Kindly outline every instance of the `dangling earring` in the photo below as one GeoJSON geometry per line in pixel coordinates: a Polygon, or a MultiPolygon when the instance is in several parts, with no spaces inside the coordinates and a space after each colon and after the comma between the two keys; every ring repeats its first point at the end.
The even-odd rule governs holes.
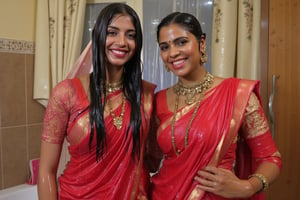
{"type": "Polygon", "coordinates": [[[170,70],[165,64],[164,66],[167,72],[170,72],[170,70]]]}
{"type": "Polygon", "coordinates": [[[201,53],[200,58],[200,63],[201,65],[207,62],[208,58],[206,51],[206,46],[204,46],[204,47],[200,49],[200,55],[201,53]]]}

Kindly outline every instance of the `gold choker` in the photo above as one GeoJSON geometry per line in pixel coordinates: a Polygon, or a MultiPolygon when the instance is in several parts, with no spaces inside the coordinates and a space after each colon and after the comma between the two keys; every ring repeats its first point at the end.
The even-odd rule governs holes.
{"type": "Polygon", "coordinates": [[[188,106],[189,105],[193,104],[196,100],[196,94],[197,94],[201,93],[209,88],[213,82],[213,75],[212,75],[208,72],[207,72],[202,81],[199,83],[193,86],[187,86],[182,83],[183,82],[178,81],[176,85],[173,86],[173,88],[174,92],[178,95],[186,96],[185,102],[188,106]]]}
{"type": "Polygon", "coordinates": [[[114,83],[107,83],[106,85],[106,89],[107,93],[112,93],[119,90],[123,88],[123,81],[121,80],[120,82],[114,83]]]}

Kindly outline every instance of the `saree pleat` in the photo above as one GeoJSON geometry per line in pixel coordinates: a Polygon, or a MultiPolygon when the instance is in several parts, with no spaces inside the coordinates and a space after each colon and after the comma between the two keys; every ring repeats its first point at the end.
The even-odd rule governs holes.
{"type": "MultiPolygon", "coordinates": [[[[161,168],[158,174],[151,178],[154,186],[152,199],[188,199],[189,195],[196,185],[194,178],[198,170],[209,164],[219,144],[227,133],[230,126],[230,122],[233,109],[233,104],[235,97],[238,84],[238,80],[234,79],[224,83],[209,91],[205,95],[201,103],[190,129],[188,137],[189,138],[187,147],[184,150],[184,133],[193,111],[193,109],[184,114],[177,114],[182,116],[177,118],[176,118],[174,135],[175,135],[177,148],[181,149],[183,151],[177,158],[172,148],[171,137],[171,123],[163,129],[159,128],[158,135],[158,142],[165,155],[165,159],[161,168]]],[[[173,114],[171,111],[166,110],[167,108],[166,103],[163,105],[160,103],[156,110],[158,118],[162,124],[172,118],[173,114]]],[[[166,90],[158,94],[155,100],[156,102],[166,102],[165,93],[166,90]]],[[[177,112],[182,112],[182,109],[177,112]]]]}

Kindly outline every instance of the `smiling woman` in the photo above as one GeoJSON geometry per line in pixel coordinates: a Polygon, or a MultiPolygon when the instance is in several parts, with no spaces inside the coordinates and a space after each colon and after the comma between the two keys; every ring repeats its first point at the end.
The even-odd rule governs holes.
{"type": "Polygon", "coordinates": [[[264,191],[268,190],[268,185],[274,182],[280,173],[281,165],[281,157],[273,140],[262,107],[259,92],[259,81],[255,81],[236,78],[224,78],[212,75],[205,69],[203,65],[207,58],[205,44],[205,38],[198,20],[191,13],[173,12],[162,19],[157,28],[157,40],[159,44],[161,57],[165,64],[178,78],[178,82],[172,86],[158,92],[155,96],[156,131],[151,132],[150,138],[147,152],[152,159],[146,163],[162,161],[155,170],[151,164],[147,167],[155,173],[151,178],[153,183],[151,194],[152,200],[169,199],[207,199],[211,200],[222,199],[264,199],[264,191]],[[160,147],[161,152],[155,150],[156,145],[160,147]]]}
{"type": "Polygon", "coordinates": [[[198,20],[200,20],[202,28],[206,34],[207,43],[206,46],[208,57],[205,67],[208,71],[211,71],[211,55],[210,51],[211,47],[212,18],[213,14],[213,5],[211,0],[166,0],[162,1],[158,0],[143,0],[143,29],[144,37],[143,60],[144,64],[143,75],[144,79],[151,81],[157,84],[157,91],[168,87],[177,82],[177,78],[174,74],[170,73],[164,69],[164,64],[160,56],[160,51],[157,44],[155,31],[159,22],[163,18],[165,14],[175,11],[187,12],[192,14],[197,17],[198,20]]]}
{"type": "Polygon", "coordinates": [[[92,61],[93,71],[71,79],[66,79],[55,86],[47,107],[42,138],[38,185],[39,197],[42,200],[52,195],[54,199],[58,196],[60,200],[67,199],[148,199],[148,174],[143,165],[144,146],[148,132],[155,86],[152,84],[142,80],[141,69],[142,34],[140,21],[135,11],[125,3],[111,3],[100,12],[92,32],[92,48],[87,50],[92,52],[92,61]],[[64,138],[69,142],[70,161],[63,173],[58,180],[60,184],[56,183],[57,164],[64,138]]]}
{"type": "MultiPolygon", "coordinates": [[[[109,65],[113,65],[123,67],[124,63],[125,62],[134,55],[135,43],[136,32],[130,16],[124,15],[117,15],[111,22],[107,29],[106,48],[106,57],[108,61],[109,65]]],[[[113,67],[108,67],[108,70],[113,69],[115,68],[113,67]]],[[[114,82],[116,80],[110,80],[110,82],[114,82]]],[[[113,73],[115,72],[111,72],[109,73],[113,73]]],[[[120,78],[114,77],[118,79],[120,78]]]]}

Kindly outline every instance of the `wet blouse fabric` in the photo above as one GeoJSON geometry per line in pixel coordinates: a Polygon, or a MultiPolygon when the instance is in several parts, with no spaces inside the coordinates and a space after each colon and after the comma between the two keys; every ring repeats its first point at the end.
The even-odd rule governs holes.
{"type": "MultiPolygon", "coordinates": [[[[167,199],[176,199],[180,200],[189,199],[224,199],[224,198],[202,191],[195,187],[197,183],[194,180],[198,170],[208,165],[220,167],[225,169],[234,170],[233,166],[236,159],[237,141],[240,136],[239,140],[244,141],[252,152],[249,155],[250,159],[243,165],[246,161],[245,156],[239,155],[238,163],[239,167],[250,166],[248,170],[238,171],[238,175],[242,177],[246,176],[254,172],[258,164],[265,161],[272,162],[281,167],[281,163],[280,156],[272,139],[266,119],[262,109],[259,97],[258,90],[259,82],[244,80],[233,78],[229,78],[224,80],[221,84],[206,93],[201,103],[188,134],[188,145],[184,149],[184,136],[189,121],[195,108],[196,103],[178,110],[175,123],[174,134],[177,149],[181,150],[181,154],[177,157],[172,147],[171,134],[172,118],[174,113],[168,109],[166,99],[166,89],[156,94],[155,101],[156,107],[155,112],[159,121],[159,125],[157,133],[157,141],[164,155],[164,159],[161,167],[157,174],[152,177],[152,190],[151,194],[153,200],[167,199]]],[[[261,195],[255,195],[254,199],[261,198],[261,195]]]]}
{"type": "MultiPolygon", "coordinates": [[[[92,142],[91,149],[89,149],[90,126],[89,123],[89,102],[79,79],[75,78],[65,80],[58,84],[53,91],[47,107],[44,123],[44,128],[42,136],[42,140],[47,142],[61,144],[65,137],[70,144],[68,148],[71,157],[64,172],[59,178],[60,189],[59,194],[60,199],[137,199],[143,199],[147,198],[147,190],[149,178],[147,172],[144,167],[143,159],[138,159],[136,155],[134,159],[131,154],[133,144],[130,130],[126,138],[126,130],[130,120],[130,103],[126,101],[122,128],[118,131],[113,124],[113,117],[107,112],[104,113],[105,123],[107,133],[106,140],[106,144],[103,155],[97,163],[95,154],[96,148],[96,144],[95,135],[92,142]]],[[[145,140],[148,130],[149,124],[149,120],[152,110],[152,103],[155,86],[143,80],[143,93],[142,98],[143,108],[141,108],[145,118],[142,123],[141,146],[141,158],[142,158],[145,140]]],[[[120,115],[122,109],[121,90],[107,96],[111,101],[116,116],[120,115]]]]}

